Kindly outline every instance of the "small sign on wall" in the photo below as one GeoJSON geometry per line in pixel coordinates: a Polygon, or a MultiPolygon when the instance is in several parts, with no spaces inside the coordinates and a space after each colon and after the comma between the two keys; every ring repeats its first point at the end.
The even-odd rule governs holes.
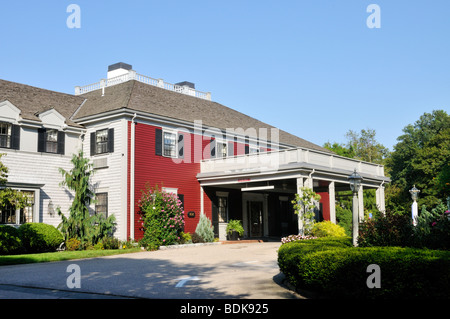
{"type": "Polygon", "coordinates": [[[190,211],[187,213],[187,217],[190,218],[194,218],[195,216],[195,212],[194,211],[190,211]]]}

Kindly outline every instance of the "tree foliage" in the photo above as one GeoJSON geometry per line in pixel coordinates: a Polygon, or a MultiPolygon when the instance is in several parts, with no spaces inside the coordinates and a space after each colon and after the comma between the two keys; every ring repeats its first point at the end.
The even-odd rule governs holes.
{"type": "Polygon", "coordinates": [[[335,152],[338,155],[351,158],[374,163],[379,164],[384,164],[385,161],[389,154],[389,150],[376,140],[376,131],[372,129],[363,129],[359,132],[349,130],[346,134],[347,143],[343,144],[335,142],[332,143],[328,142],[324,144],[324,147],[335,152]]]}
{"type": "Polygon", "coordinates": [[[303,224],[303,233],[300,233],[300,235],[309,235],[311,231],[314,224],[315,211],[314,210],[316,207],[316,202],[320,201],[321,197],[320,195],[314,192],[311,188],[307,187],[302,187],[300,194],[295,194],[295,198],[292,202],[295,214],[300,215],[300,220],[303,224]]]}
{"type": "MultiPolygon", "coordinates": [[[[13,206],[19,209],[25,207],[27,204],[27,196],[21,192],[10,188],[6,186],[8,175],[8,168],[0,161],[0,208],[9,205],[13,206]]],[[[0,154],[0,160],[2,156],[7,154],[0,154]]]]}
{"type": "Polygon", "coordinates": [[[421,205],[425,204],[430,207],[435,206],[439,199],[443,199],[449,195],[449,181],[450,143],[450,117],[444,110],[436,110],[431,113],[425,113],[413,124],[407,125],[403,130],[404,134],[398,137],[398,143],[394,146],[394,150],[391,155],[386,164],[392,179],[392,184],[400,188],[399,196],[404,199],[403,204],[410,201],[409,189],[414,185],[421,190],[418,202],[421,205]]]}
{"type": "Polygon", "coordinates": [[[116,224],[114,215],[110,215],[107,219],[104,215],[96,215],[90,216],[89,207],[95,200],[95,196],[90,186],[91,178],[94,172],[92,166],[89,162],[89,159],[85,158],[83,152],[79,151],[78,153],[73,155],[72,160],[73,167],[69,172],[61,168],[59,170],[63,177],[63,181],[59,185],[65,186],[74,192],[74,198],[69,209],[69,217],[66,217],[61,211],[59,207],[57,209],[58,213],[62,220],[58,227],[63,234],[66,241],[72,238],[78,239],[83,245],[91,244],[94,245],[101,239],[112,233],[116,224]]]}

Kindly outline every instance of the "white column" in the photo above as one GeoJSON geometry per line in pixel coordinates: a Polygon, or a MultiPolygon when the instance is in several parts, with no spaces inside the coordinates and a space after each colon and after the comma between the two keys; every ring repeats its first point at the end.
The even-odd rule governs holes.
{"type": "Polygon", "coordinates": [[[358,206],[359,218],[359,222],[363,221],[364,219],[364,209],[363,192],[363,186],[361,185],[358,191],[358,206]]]}
{"type": "Polygon", "coordinates": [[[335,224],[336,224],[336,216],[335,197],[335,183],[333,180],[329,185],[329,201],[330,217],[330,221],[335,224]]]}
{"type": "Polygon", "coordinates": [[[204,191],[202,186],[200,186],[200,214],[203,215],[204,213],[204,191]]]}
{"type": "Polygon", "coordinates": [[[381,185],[377,188],[376,193],[376,204],[379,211],[384,214],[385,212],[385,202],[384,187],[381,185]]]}
{"type": "MultiPolygon", "coordinates": [[[[303,235],[303,221],[301,217],[302,217],[302,213],[299,213],[298,216],[298,234],[303,235]]],[[[297,195],[298,193],[301,197],[301,194],[302,193],[301,189],[303,186],[303,178],[297,178],[296,182],[297,186],[297,195]]]]}

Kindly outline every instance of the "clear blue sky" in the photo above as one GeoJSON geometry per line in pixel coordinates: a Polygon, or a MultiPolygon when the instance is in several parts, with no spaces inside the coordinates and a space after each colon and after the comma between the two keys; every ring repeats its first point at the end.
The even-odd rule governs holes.
{"type": "Polygon", "coordinates": [[[139,73],[171,82],[192,81],[198,90],[211,92],[213,100],[252,116],[320,145],[328,141],[346,143],[345,134],[348,130],[376,129],[378,141],[391,149],[405,126],[414,123],[423,113],[438,109],[450,110],[450,1],[315,0],[277,1],[252,0],[202,1],[193,0],[149,1],[54,0],[32,1],[3,1],[0,5],[0,78],[62,92],[74,94],[74,86],[90,84],[106,77],[107,66],[117,62],[128,62],[139,73]],[[73,2],[81,7],[81,29],[67,28],[67,6],[73,2]],[[370,14],[365,9],[374,2],[381,8],[381,28],[367,28],[366,21],[370,14]]]}

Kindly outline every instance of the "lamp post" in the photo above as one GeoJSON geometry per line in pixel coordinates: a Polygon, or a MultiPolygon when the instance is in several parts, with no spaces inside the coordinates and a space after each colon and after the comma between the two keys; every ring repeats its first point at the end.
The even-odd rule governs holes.
{"type": "Polygon", "coordinates": [[[357,238],[359,230],[359,222],[358,205],[358,201],[357,194],[361,185],[362,177],[357,173],[355,168],[353,173],[349,176],[348,175],[348,179],[350,183],[350,187],[353,193],[352,212],[352,240],[353,246],[357,246],[357,238]]]}
{"type": "Polygon", "coordinates": [[[418,212],[418,208],[417,201],[420,190],[415,187],[415,184],[411,190],[409,190],[409,191],[413,200],[412,209],[412,215],[413,225],[416,226],[417,222],[418,212]]]}

